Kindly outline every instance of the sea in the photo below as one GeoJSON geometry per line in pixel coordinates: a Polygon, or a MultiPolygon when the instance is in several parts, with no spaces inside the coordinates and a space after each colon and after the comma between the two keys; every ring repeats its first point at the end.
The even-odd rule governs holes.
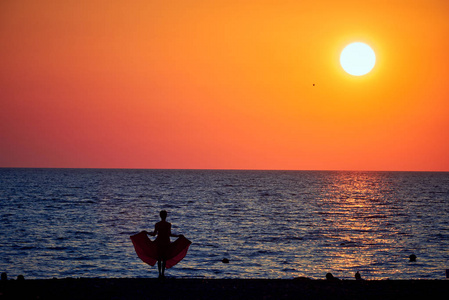
{"type": "Polygon", "coordinates": [[[365,280],[393,279],[445,279],[445,272],[449,267],[449,173],[437,172],[293,171],[209,170],[54,169],[0,168],[0,272],[6,272],[10,279],[22,274],[26,279],[74,278],[138,278],[157,277],[157,269],[142,262],[135,252],[129,236],[144,230],[151,231],[159,220],[159,210],[167,210],[173,233],[182,234],[192,242],[186,257],[165,273],[170,278],[254,278],[287,279],[302,277],[323,280],[328,272],[341,279],[352,280],[357,270],[365,280]],[[411,262],[409,256],[416,255],[416,262],[411,262]]]}

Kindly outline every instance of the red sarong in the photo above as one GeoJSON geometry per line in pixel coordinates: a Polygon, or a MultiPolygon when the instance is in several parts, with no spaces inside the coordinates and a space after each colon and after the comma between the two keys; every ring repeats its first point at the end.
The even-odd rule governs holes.
{"type": "MultiPolygon", "coordinates": [[[[146,233],[142,231],[136,235],[130,236],[136,252],[139,258],[146,263],[153,267],[158,260],[158,249],[157,244],[149,239],[146,233]]],[[[185,257],[187,253],[189,247],[191,243],[188,239],[183,236],[181,236],[173,242],[169,244],[165,248],[164,258],[166,259],[166,267],[167,269],[175,265],[185,257]]]]}

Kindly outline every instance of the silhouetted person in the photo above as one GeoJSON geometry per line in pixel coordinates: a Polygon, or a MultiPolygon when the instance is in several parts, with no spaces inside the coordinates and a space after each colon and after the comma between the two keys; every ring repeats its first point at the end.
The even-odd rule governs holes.
{"type": "Polygon", "coordinates": [[[167,216],[167,212],[164,210],[160,212],[161,221],[155,224],[155,228],[153,232],[142,231],[137,234],[130,236],[134,247],[137,254],[140,259],[151,266],[153,266],[158,263],[159,278],[164,278],[165,269],[168,269],[180,262],[185,256],[191,243],[188,239],[181,235],[172,234],[171,229],[171,224],[166,221],[167,216]],[[151,241],[148,237],[148,235],[157,236],[155,240],[151,241]],[[170,241],[170,237],[179,237],[173,242],[170,241]]]}
{"type": "Polygon", "coordinates": [[[362,280],[361,276],[358,270],[355,274],[355,279],[358,280],[362,280]]]}
{"type": "Polygon", "coordinates": [[[417,259],[416,255],[413,254],[409,256],[410,263],[411,262],[416,262],[416,257],[417,259]]]}
{"type": "Polygon", "coordinates": [[[171,223],[166,221],[167,216],[167,212],[163,209],[160,214],[161,221],[155,224],[155,228],[153,232],[147,232],[147,234],[153,236],[157,236],[154,242],[155,242],[157,250],[157,256],[158,266],[159,278],[164,278],[165,276],[166,262],[169,257],[169,250],[171,242],[170,241],[170,237],[181,237],[182,235],[171,234],[171,223]]]}

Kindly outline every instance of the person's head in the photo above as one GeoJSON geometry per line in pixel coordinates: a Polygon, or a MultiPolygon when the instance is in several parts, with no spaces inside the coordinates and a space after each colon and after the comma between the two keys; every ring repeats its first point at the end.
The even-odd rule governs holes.
{"type": "Polygon", "coordinates": [[[161,211],[160,212],[160,216],[162,220],[165,220],[167,216],[167,211],[163,210],[161,211]]]}

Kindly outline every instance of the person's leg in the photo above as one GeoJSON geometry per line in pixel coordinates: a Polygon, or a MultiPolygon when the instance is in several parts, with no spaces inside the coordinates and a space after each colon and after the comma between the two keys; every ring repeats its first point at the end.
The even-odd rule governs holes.
{"type": "Polygon", "coordinates": [[[162,274],[161,272],[163,278],[164,276],[165,278],[164,272],[165,274],[166,263],[165,259],[163,262],[162,260],[162,274]]]}
{"type": "MultiPolygon", "coordinates": [[[[162,269],[162,265],[161,260],[158,260],[158,267],[159,277],[162,277],[163,272],[162,269]]],[[[165,268],[165,263],[164,265],[164,270],[165,268]]]]}

